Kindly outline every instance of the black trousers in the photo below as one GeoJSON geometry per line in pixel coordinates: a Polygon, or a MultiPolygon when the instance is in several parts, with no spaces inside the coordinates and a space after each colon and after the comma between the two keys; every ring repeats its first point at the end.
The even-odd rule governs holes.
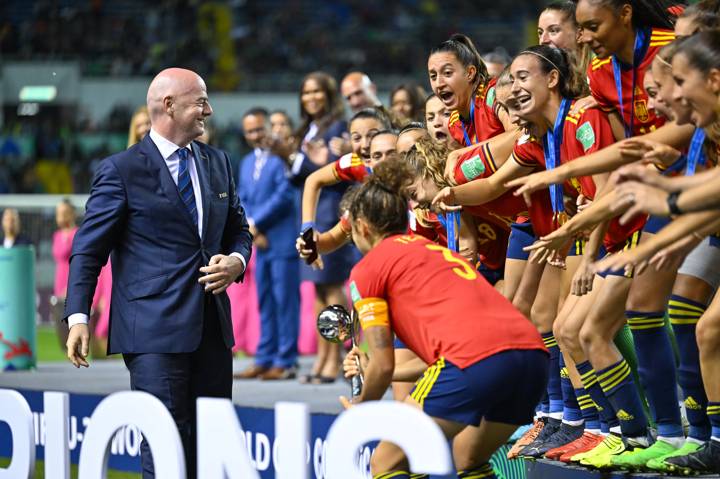
{"type": "MultiPolygon", "coordinates": [[[[149,393],[158,398],[167,408],[173,417],[178,428],[185,452],[187,476],[190,479],[196,478],[196,398],[203,397],[231,398],[232,390],[232,351],[224,344],[214,299],[211,294],[206,294],[202,338],[198,349],[191,353],[152,353],[124,354],[123,358],[130,373],[131,389],[149,393]]],[[[141,459],[144,479],[150,479],[155,477],[152,455],[147,441],[143,440],[141,444],[141,459]]]]}

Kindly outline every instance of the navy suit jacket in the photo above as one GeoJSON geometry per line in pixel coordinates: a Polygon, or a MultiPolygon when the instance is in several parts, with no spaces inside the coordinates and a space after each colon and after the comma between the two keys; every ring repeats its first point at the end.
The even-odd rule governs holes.
{"type": "MultiPolygon", "coordinates": [[[[203,329],[205,293],[198,280],[202,274],[199,270],[215,254],[240,253],[249,263],[252,239],[243,209],[237,196],[229,159],[224,152],[198,142],[192,143],[201,189],[203,211],[203,238],[200,238],[160,152],[148,135],[139,143],[102,161],[94,178],[84,220],[73,241],[65,315],[89,312],[99,272],[112,251],[113,286],[110,312],[109,353],[171,353],[192,352],[199,346],[203,329]]],[[[234,344],[231,324],[229,299],[225,292],[214,297],[225,344],[230,347],[234,344]]]]}
{"type": "MultiPolygon", "coordinates": [[[[316,221],[319,231],[326,231],[333,227],[337,222],[339,218],[339,204],[342,197],[349,185],[347,182],[339,182],[338,184],[323,188],[318,201],[316,215],[316,221]]],[[[306,157],[304,157],[300,166],[296,173],[291,176],[291,181],[302,188],[307,177],[322,166],[316,165],[306,157]]],[[[319,135],[328,145],[333,137],[341,137],[343,133],[347,131],[347,124],[343,121],[336,121],[323,133],[319,135]]],[[[327,163],[332,163],[338,159],[331,153],[327,163]]]]}
{"type": "Polygon", "coordinates": [[[256,181],[253,176],[255,168],[256,154],[252,152],[243,158],[239,167],[238,194],[247,212],[247,216],[253,220],[256,228],[268,238],[269,247],[265,250],[258,250],[258,254],[270,254],[275,258],[290,258],[297,257],[295,242],[300,227],[299,204],[299,190],[288,180],[286,164],[281,158],[268,152],[268,158],[256,181]]]}

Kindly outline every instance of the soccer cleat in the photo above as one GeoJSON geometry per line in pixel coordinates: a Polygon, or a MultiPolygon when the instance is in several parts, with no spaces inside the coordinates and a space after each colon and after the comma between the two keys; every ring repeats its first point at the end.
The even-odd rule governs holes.
{"type": "Polygon", "coordinates": [[[545,426],[546,418],[542,418],[535,421],[530,429],[528,429],[524,435],[518,440],[515,443],[507,454],[507,459],[514,459],[518,457],[521,450],[526,446],[535,440],[545,426]]]}
{"type": "Polygon", "coordinates": [[[519,456],[526,457],[537,457],[525,453],[534,453],[539,448],[552,436],[560,430],[561,420],[557,419],[549,418],[543,429],[533,441],[522,449],[519,456]]]}
{"type": "Polygon", "coordinates": [[[612,457],[619,455],[626,451],[627,447],[620,436],[611,433],[597,446],[590,451],[573,456],[572,460],[577,461],[582,465],[597,468],[605,468],[612,467],[612,457]]]}
{"type": "Polygon", "coordinates": [[[680,472],[686,475],[701,473],[720,473],[720,441],[710,440],[697,451],[688,455],[672,457],[665,460],[666,463],[674,467],[674,471],[680,472]]]}
{"type": "Polygon", "coordinates": [[[583,425],[573,426],[562,422],[559,429],[553,434],[545,439],[542,443],[537,445],[531,444],[523,449],[521,456],[526,457],[539,458],[545,456],[548,451],[570,443],[582,436],[584,429],[583,425]]]}
{"type": "Polygon", "coordinates": [[[574,456],[591,450],[600,444],[604,440],[604,436],[600,434],[596,434],[586,431],[580,438],[566,445],[547,452],[545,456],[552,459],[551,454],[555,457],[555,451],[561,451],[559,456],[556,456],[556,460],[566,463],[571,462],[571,458],[574,456]]]}
{"type": "Polygon", "coordinates": [[[647,448],[636,448],[635,450],[626,452],[618,456],[614,456],[611,461],[613,466],[628,470],[642,470],[646,468],[646,464],[651,460],[676,452],[679,449],[668,443],[662,440],[658,440],[647,448]]]}
{"type": "Polygon", "coordinates": [[[703,445],[688,440],[682,447],[671,453],[651,460],[647,462],[646,466],[650,469],[662,472],[670,473],[676,471],[675,466],[664,461],[672,457],[684,456],[698,451],[703,445]]]}

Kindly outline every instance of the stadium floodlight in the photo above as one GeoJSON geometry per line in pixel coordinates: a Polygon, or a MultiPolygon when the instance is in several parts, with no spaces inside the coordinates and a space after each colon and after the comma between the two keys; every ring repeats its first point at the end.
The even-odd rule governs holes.
{"type": "Polygon", "coordinates": [[[52,102],[57,96],[57,87],[53,85],[37,85],[33,86],[26,86],[22,87],[19,93],[19,101],[24,102],[52,102]]]}

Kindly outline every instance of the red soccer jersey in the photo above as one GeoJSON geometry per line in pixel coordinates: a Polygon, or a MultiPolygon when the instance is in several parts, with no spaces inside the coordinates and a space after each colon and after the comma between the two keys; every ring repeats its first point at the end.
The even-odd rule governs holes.
{"type": "MultiPolygon", "coordinates": [[[[632,69],[628,66],[621,67],[621,78],[623,97],[623,110],[622,115],[624,123],[629,126],[632,118],[633,136],[641,135],[650,132],[663,125],[665,121],[648,108],[648,96],[643,86],[644,77],[659,49],[676,39],[672,30],[654,29],[649,33],[646,52],[640,64],[636,66],[634,104],[632,97],[633,74],[632,69]]],[[[620,109],[616,84],[614,76],[612,57],[603,59],[595,58],[589,66],[587,73],[592,96],[598,101],[600,108],[607,112],[620,109]]]]}
{"type": "Polygon", "coordinates": [[[460,368],[465,368],[495,353],[513,349],[545,349],[537,329],[498,292],[468,263],[458,255],[421,237],[396,235],[386,238],[371,250],[352,270],[350,286],[351,297],[356,308],[363,328],[379,325],[389,325],[399,338],[426,363],[431,364],[442,356],[460,368]]]}
{"type": "Polygon", "coordinates": [[[503,125],[498,118],[496,104],[495,91],[496,79],[492,79],[485,84],[481,84],[478,88],[473,100],[474,113],[472,118],[468,121],[464,121],[457,110],[451,112],[448,125],[448,129],[451,136],[460,144],[464,146],[470,146],[477,143],[485,141],[505,131],[503,125]],[[469,145],[467,140],[466,135],[471,140],[469,145]]]}
{"type": "MultiPolygon", "coordinates": [[[[455,166],[454,173],[454,178],[457,184],[461,185],[472,181],[489,177],[497,171],[490,147],[485,143],[478,146],[460,156],[455,166]]],[[[488,215],[495,217],[503,223],[508,225],[517,220],[517,216],[526,215],[528,209],[522,197],[516,197],[509,191],[494,200],[481,205],[463,206],[464,210],[475,216],[484,217],[488,215]]]]}
{"type": "Polygon", "coordinates": [[[408,223],[409,234],[422,236],[434,242],[443,246],[447,246],[447,239],[445,227],[441,223],[436,214],[427,210],[415,209],[408,211],[409,222],[408,223]]]}
{"type": "MultiPolygon", "coordinates": [[[[565,119],[563,127],[563,137],[560,153],[560,162],[563,164],[593,153],[614,143],[615,141],[607,115],[598,109],[581,110],[576,114],[568,114],[565,119]]],[[[611,221],[604,240],[607,249],[616,248],[618,244],[623,244],[631,234],[644,226],[645,216],[640,216],[628,225],[621,226],[616,218],[611,221]]],[[[522,165],[545,168],[545,158],[541,142],[532,138],[532,146],[525,149],[520,149],[513,153],[515,160],[522,165]]],[[[582,176],[564,183],[564,189],[567,194],[574,197],[581,193],[592,200],[595,196],[596,186],[591,176],[582,176]]]]}
{"type": "Polygon", "coordinates": [[[362,182],[367,177],[369,173],[362,160],[359,156],[353,153],[349,153],[334,162],[334,169],[333,171],[337,179],[341,181],[356,182],[362,182]]]}

